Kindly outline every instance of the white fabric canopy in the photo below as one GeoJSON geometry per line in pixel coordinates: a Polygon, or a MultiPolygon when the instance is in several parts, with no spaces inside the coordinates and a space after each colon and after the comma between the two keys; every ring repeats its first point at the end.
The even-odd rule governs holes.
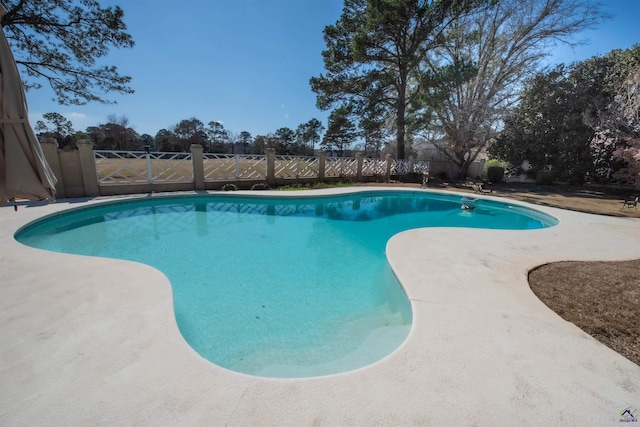
{"type": "MultiPolygon", "coordinates": [[[[0,171],[0,205],[10,200],[18,199],[41,200],[54,200],[56,179],[44,156],[41,146],[28,120],[28,112],[23,84],[13,56],[3,30],[0,30],[0,171]]],[[[4,15],[7,10],[0,4],[0,16],[4,15]]]]}

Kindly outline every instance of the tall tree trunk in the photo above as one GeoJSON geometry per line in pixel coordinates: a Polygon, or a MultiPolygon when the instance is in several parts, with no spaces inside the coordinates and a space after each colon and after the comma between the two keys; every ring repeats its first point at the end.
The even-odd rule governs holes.
{"type": "Polygon", "coordinates": [[[396,136],[396,154],[397,160],[401,160],[405,159],[405,122],[406,100],[406,88],[407,72],[401,65],[398,87],[397,111],[396,118],[397,125],[396,136]]]}
{"type": "Polygon", "coordinates": [[[468,173],[471,166],[476,160],[479,154],[485,146],[486,142],[483,145],[475,147],[475,151],[472,155],[472,149],[469,149],[468,153],[464,153],[459,157],[460,161],[455,163],[459,166],[458,180],[463,180],[467,178],[468,173]]]}
{"type": "Polygon", "coordinates": [[[469,169],[471,165],[472,161],[468,160],[464,161],[460,167],[458,174],[457,180],[462,180],[466,179],[468,172],[469,169]]]}
{"type": "Polygon", "coordinates": [[[396,145],[396,154],[397,160],[401,160],[405,158],[405,148],[404,144],[405,136],[405,111],[404,102],[398,106],[397,117],[396,145]]]}

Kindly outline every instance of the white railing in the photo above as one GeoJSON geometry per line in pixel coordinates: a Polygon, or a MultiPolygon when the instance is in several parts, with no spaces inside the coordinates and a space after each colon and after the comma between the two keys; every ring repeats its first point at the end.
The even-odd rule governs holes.
{"type": "Polygon", "coordinates": [[[516,177],[520,175],[520,167],[512,165],[509,164],[505,169],[504,176],[508,178],[516,177]]]}
{"type": "Polygon", "coordinates": [[[150,153],[151,164],[153,173],[152,182],[191,182],[194,178],[193,172],[192,153],[175,153],[159,152],[157,153],[150,153]]]}
{"type": "Polygon", "coordinates": [[[326,159],[325,170],[324,177],[353,177],[357,176],[357,158],[340,158],[332,157],[326,159]]]}
{"type": "Polygon", "coordinates": [[[204,182],[210,183],[214,182],[265,181],[269,183],[298,179],[313,180],[322,177],[331,179],[382,176],[388,179],[392,175],[402,175],[410,173],[424,173],[429,171],[429,162],[425,161],[418,162],[407,160],[397,161],[385,159],[370,159],[360,156],[344,158],[336,157],[303,157],[268,154],[269,155],[252,155],[204,153],[200,150],[192,153],[129,151],[94,150],[93,154],[99,186],[115,185],[183,183],[193,183],[196,188],[204,188],[204,182]]]}
{"type": "Polygon", "coordinates": [[[405,175],[411,173],[416,173],[423,174],[429,172],[429,161],[397,160],[394,160],[391,167],[391,175],[405,175]]]}
{"type": "Polygon", "coordinates": [[[103,185],[105,184],[126,182],[127,183],[148,183],[148,178],[146,156],[146,152],[121,152],[101,150],[94,150],[98,182],[103,185]]]}
{"type": "Polygon", "coordinates": [[[304,178],[318,178],[319,174],[319,160],[315,157],[309,157],[287,156],[280,155],[275,156],[274,169],[274,173],[275,177],[284,179],[293,178],[297,179],[304,178]]]}
{"type": "Polygon", "coordinates": [[[174,182],[193,182],[193,170],[190,153],[160,152],[130,151],[93,150],[99,185],[122,184],[134,184],[174,182]]]}
{"type": "Polygon", "coordinates": [[[203,157],[204,177],[207,182],[217,181],[240,180],[266,180],[267,168],[266,156],[262,155],[237,155],[209,153],[203,153],[203,157]]]}
{"type": "Polygon", "coordinates": [[[382,159],[370,159],[366,158],[363,160],[362,171],[362,176],[379,176],[386,175],[387,171],[387,161],[382,159]]]}

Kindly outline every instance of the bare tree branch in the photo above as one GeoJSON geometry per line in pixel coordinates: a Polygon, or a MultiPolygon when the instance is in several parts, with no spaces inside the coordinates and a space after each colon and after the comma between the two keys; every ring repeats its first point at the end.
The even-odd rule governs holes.
{"type": "Polygon", "coordinates": [[[17,63],[25,73],[24,83],[27,89],[41,87],[41,81],[47,81],[55,93],[59,104],[74,104],[81,105],[91,101],[110,103],[104,96],[111,92],[128,93],[134,92],[129,85],[131,77],[119,75],[117,67],[98,65],[97,61],[108,54],[111,48],[132,48],[134,43],[123,21],[124,12],[119,6],[102,8],[96,0],[85,0],[78,2],[71,0],[9,0],[4,3],[8,11],[0,20],[1,24],[13,51],[17,63]]]}

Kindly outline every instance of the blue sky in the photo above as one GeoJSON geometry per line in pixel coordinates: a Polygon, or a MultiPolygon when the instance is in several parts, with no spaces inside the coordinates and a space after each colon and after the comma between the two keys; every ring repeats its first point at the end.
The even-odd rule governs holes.
{"type": "MultiPolygon", "coordinates": [[[[134,94],[109,96],[118,103],[108,105],[93,103],[83,106],[61,106],[52,100],[54,94],[48,87],[28,92],[27,96],[32,126],[46,112],[57,112],[68,118],[77,130],[105,123],[109,115],[124,116],[139,134],[147,133],[153,136],[161,129],[168,129],[184,119],[195,117],[203,122],[221,121],[230,132],[249,131],[253,136],[275,132],[280,127],[294,128],[314,117],[325,123],[329,113],[318,110],[308,80],[324,72],[321,52],[325,47],[322,31],[326,25],[334,24],[341,14],[343,0],[184,0],[178,3],[165,0],[101,0],[102,5],[121,5],[125,13],[125,23],[136,44],[133,49],[113,50],[104,63],[117,66],[121,74],[131,76],[134,94]]],[[[627,48],[640,41],[640,0],[604,0],[604,10],[613,16],[596,30],[579,34],[576,38],[587,40],[589,44],[572,48],[563,45],[554,50],[550,62],[574,62],[618,48],[627,48]]]]}

